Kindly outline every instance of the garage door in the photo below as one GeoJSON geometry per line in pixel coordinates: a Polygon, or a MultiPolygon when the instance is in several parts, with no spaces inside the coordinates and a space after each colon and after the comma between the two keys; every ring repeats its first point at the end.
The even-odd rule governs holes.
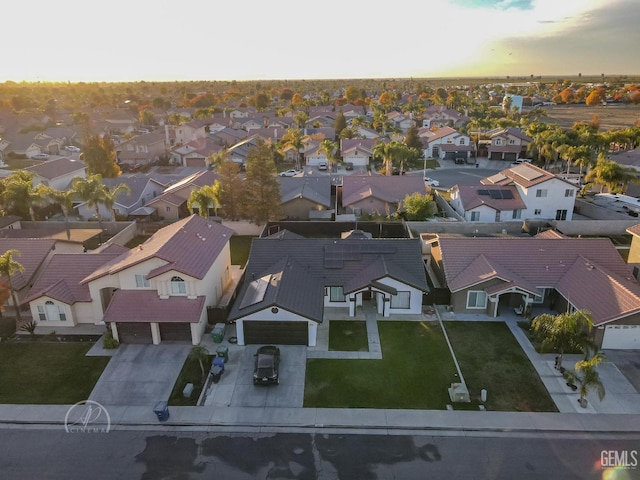
{"type": "Polygon", "coordinates": [[[150,324],[146,323],[134,323],[118,322],[117,325],[118,334],[120,343],[137,344],[153,344],[150,324]]]}
{"type": "Polygon", "coordinates": [[[518,156],[517,153],[510,153],[508,152],[504,154],[504,160],[509,161],[514,161],[516,160],[518,156]]]}
{"type": "Polygon", "coordinates": [[[625,350],[636,349],[640,350],[640,325],[608,325],[605,329],[602,345],[602,349],[614,349],[625,350]]]}
{"type": "Polygon", "coordinates": [[[243,324],[245,344],[269,344],[308,345],[308,326],[306,322],[268,321],[244,321],[243,324]]]}
{"type": "Polygon", "coordinates": [[[188,323],[159,323],[159,326],[161,341],[170,341],[191,342],[192,340],[190,324],[188,323]]]}
{"type": "Polygon", "coordinates": [[[492,152],[491,151],[490,160],[501,160],[502,158],[502,153],[500,152],[494,152],[496,151],[492,152]]]}

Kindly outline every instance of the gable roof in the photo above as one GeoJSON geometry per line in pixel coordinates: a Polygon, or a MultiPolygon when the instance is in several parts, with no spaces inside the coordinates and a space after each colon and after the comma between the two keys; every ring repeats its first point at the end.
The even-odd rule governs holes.
{"type": "Polygon", "coordinates": [[[426,188],[422,177],[413,175],[395,175],[391,176],[373,175],[345,175],[343,178],[343,185],[342,190],[343,194],[342,201],[343,206],[351,205],[364,199],[372,197],[385,202],[396,203],[403,201],[406,196],[417,192],[422,194],[426,194],[426,188]]]}
{"type": "Polygon", "coordinates": [[[13,256],[14,260],[21,264],[25,270],[21,272],[17,272],[11,276],[11,280],[15,289],[19,290],[23,288],[33,281],[35,274],[41,266],[51,251],[55,249],[56,240],[51,239],[17,238],[0,238],[0,252],[5,253],[6,251],[14,249],[19,251],[20,255],[13,256]]]}
{"type": "Polygon", "coordinates": [[[206,296],[199,296],[194,299],[181,296],[172,296],[168,298],[160,298],[155,290],[126,290],[120,289],[115,292],[103,317],[103,322],[125,322],[146,323],[151,322],[174,323],[197,323],[200,319],[205,304],[206,296]],[[144,308],[139,307],[144,304],[144,308]]]}
{"type": "Polygon", "coordinates": [[[280,186],[281,200],[282,205],[293,200],[303,198],[326,207],[331,207],[331,178],[327,176],[317,177],[306,176],[302,177],[278,177],[278,181],[280,186]]]}
{"type": "Polygon", "coordinates": [[[164,264],[152,270],[147,275],[148,279],[170,271],[175,271],[199,279],[203,278],[217,258],[233,234],[233,230],[211,220],[203,218],[197,215],[192,215],[159,230],[141,245],[116,258],[86,277],[81,281],[88,282],[106,275],[112,275],[132,266],[153,258],[162,260],[164,264]]]}
{"type": "Polygon", "coordinates": [[[523,162],[521,164],[505,169],[494,175],[485,178],[480,181],[483,185],[495,184],[496,185],[504,185],[515,184],[519,185],[523,188],[529,188],[553,179],[557,179],[564,182],[576,189],[579,187],[539,167],[528,162],[523,162]]]}
{"type": "Polygon", "coordinates": [[[590,310],[595,325],[602,324],[630,314],[640,312],[640,285],[633,279],[629,267],[620,256],[610,240],[605,238],[514,237],[510,238],[470,238],[441,236],[439,240],[444,275],[448,286],[453,293],[493,278],[500,278],[528,291],[532,288],[555,288],[577,308],[590,310]]]}
{"type": "Polygon", "coordinates": [[[484,185],[458,185],[457,188],[459,192],[460,200],[464,210],[467,211],[480,206],[485,205],[498,211],[506,211],[511,210],[526,209],[526,206],[518,192],[517,188],[513,186],[491,186],[490,188],[484,185]]]}
{"type": "Polygon", "coordinates": [[[29,171],[44,179],[52,179],[66,175],[74,172],[78,172],[86,169],[86,166],[83,162],[74,160],[67,157],[63,157],[57,159],[51,160],[32,166],[25,168],[24,170],[29,171]]]}
{"type": "Polygon", "coordinates": [[[318,322],[322,321],[324,286],[343,286],[345,293],[350,293],[385,277],[389,277],[423,291],[429,290],[422,260],[420,242],[416,239],[345,239],[291,238],[284,236],[278,238],[254,239],[245,271],[245,282],[228,318],[233,320],[272,306],[280,307],[318,322]],[[252,300],[250,296],[256,291],[262,278],[262,296],[252,300]]]}

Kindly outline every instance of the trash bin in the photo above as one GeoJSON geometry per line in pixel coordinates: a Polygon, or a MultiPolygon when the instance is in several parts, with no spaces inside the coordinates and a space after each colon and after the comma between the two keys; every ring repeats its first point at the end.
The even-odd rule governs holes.
{"type": "Polygon", "coordinates": [[[161,401],[156,404],[154,408],[154,412],[157,416],[159,421],[163,422],[168,420],[169,418],[168,402],[164,401],[161,401]]]}
{"type": "Polygon", "coordinates": [[[224,335],[225,325],[222,323],[216,323],[211,333],[214,343],[221,343],[223,339],[224,335]]]}
{"type": "Polygon", "coordinates": [[[215,357],[213,360],[212,368],[218,367],[221,368],[221,373],[224,373],[225,366],[225,362],[223,357],[215,357]]]}
{"type": "Polygon", "coordinates": [[[221,376],[223,372],[223,367],[221,367],[217,365],[213,366],[210,372],[210,373],[213,383],[217,384],[220,380],[221,376]]]}
{"type": "Polygon", "coordinates": [[[228,362],[229,357],[228,356],[228,347],[226,346],[218,346],[216,350],[217,357],[224,359],[224,363],[228,362]]]}

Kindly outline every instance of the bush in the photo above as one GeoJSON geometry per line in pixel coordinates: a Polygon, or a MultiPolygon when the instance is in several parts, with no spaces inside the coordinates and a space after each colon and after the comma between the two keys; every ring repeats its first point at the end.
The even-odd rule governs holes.
{"type": "Polygon", "coordinates": [[[119,346],[119,342],[114,338],[110,330],[107,330],[104,335],[103,338],[103,348],[108,349],[114,349],[118,347],[119,346]]]}
{"type": "Polygon", "coordinates": [[[32,320],[28,322],[27,322],[20,327],[20,330],[25,331],[31,334],[32,335],[34,335],[35,331],[36,328],[38,323],[36,321],[32,320]]]}

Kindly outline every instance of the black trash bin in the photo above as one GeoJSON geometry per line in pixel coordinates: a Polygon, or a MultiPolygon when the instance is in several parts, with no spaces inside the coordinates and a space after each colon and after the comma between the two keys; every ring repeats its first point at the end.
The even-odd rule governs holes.
{"type": "Polygon", "coordinates": [[[154,412],[157,416],[159,421],[163,422],[168,420],[170,415],[169,416],[168,402],[164,401],[161,401],[156,404],[154,408],[154,412]]]}

